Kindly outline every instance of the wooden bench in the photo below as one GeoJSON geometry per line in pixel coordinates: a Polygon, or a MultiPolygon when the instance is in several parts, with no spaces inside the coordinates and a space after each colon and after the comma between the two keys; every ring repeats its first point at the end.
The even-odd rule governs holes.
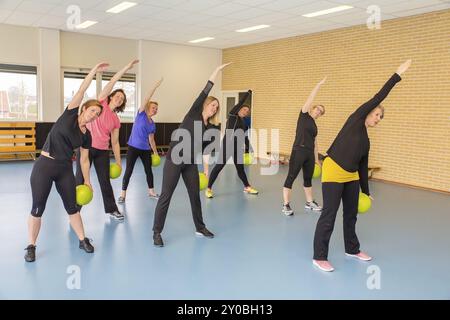
{"type": "Polygon", "coordinates": [[[279,153],[271,152],[267,152],[267,154],[270,158],[271,163],[286,164],[288,164],[290,159],[290,154],[286,153],[279,153]]]}
{"type": "Polygon", "coordinates": [[[381,169],[381,167],[379,166],[373,165],[369,165],[368,167],[369,171],[368,174],[368,178],[371,179],[375,171],[377,171],[381,169]]]}
{"type": "Polygon", "coordinates": [[[0,122],[0,160],[35,160],[36,154],[36,141],[35,122],[0,122]]]}
{"type": "MultiPolygon", "coordinates": [[[[290,154],[286,153],[281,153],[267,152],[267,155],[269,155],[272,163],[287,164],[289,163],[290,158],[290,154]]],[[[381,167],[376,165],[370,164],[369,163],[368,170],[368,176],[370,180],[373,176],[374,172],[375,172],[381,169],[381,167]]],[[[322,160],[326,157],[325,156],[319,153],[319,160],[324,161],[322,160]]]]}

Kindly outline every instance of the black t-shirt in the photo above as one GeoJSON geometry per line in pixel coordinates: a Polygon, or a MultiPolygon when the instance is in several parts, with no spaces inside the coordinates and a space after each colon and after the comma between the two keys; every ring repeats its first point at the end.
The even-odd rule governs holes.
{"type": "MultiPolygon", "coordinates": [[[[168,157],[172,160],[172,150],[180,143],[182,143],[184,135],[178,130],[183,129],[190,133],[188,137],[191,149],[190,152],[190,163],[193,164],[197,156],[201,155],[204,149],[208,143],[204,143],[203,138],[205,131],[210,128],[210,125],[206,126],[203,121],[202,113],[203,111],[203,104],[213,86],[213,82],[208,81],[205,87],[197,98],[188,112],[177,130],[172,135],[173,139],[171,140],[168,153],[168,157]],[[197,136],[194,134],[194,127],[198,127],[197,132],[197,136]],[[175,135],[179,134],[181,138],[175,135]]],[[[184,155],[183,151],[177,150],[176,154],[182,156],[184,155]]]]}
{"type": "Polygon", "coordinates": [[[75,108],[70,110],[66,108],[63,114],[58,119],[48,135],[42,150],[48,152],[51,157],[57,160],[65,160],[70,161],[73,155],[73,151],[81,146],[86,149],[90,149],[92,142],[91,134],[86,127],[86,132],[84,135],[79,127],[78,120],[78,114],[79,108],[75,108]]]}
{"type": "Polygon", "coordinates": [[[302,147],[314,151],[315,143],[315,139],[318,133],[318,130],[315,122],[308,112],[306,113],[301,112],[299,116],[297,124],[296,135],[293,146],[293,150],[298,150],[302,147]]]}

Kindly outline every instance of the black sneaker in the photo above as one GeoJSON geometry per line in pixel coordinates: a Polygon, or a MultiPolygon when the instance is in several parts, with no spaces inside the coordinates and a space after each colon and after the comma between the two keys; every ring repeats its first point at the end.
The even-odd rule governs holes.
{"type": "Polygon", "coordinates": [[[124,215],[120,212],[117,210],[115,211],[110,213],[106,213],[112,218],[118,220],[124,220],[124,215]]]}
{"type": "Polygon", "coordinates": [[[155,246],[159,247],[163,247],[164,245],[162,238],[160,233],[154,232],[153,236],[154,244],[155,246]]]}
{"type": "Polygon", "coordinates": [[[36,247],[37,246],[29,244],[31,245],[24,249],[28,251],[24,257],[25,261],[30,262],[34,262],[35,260],[35,255],[36,247]]]}
{"type": "Polygon", "coordinates": [[[286,216],[290,216],[293,215],[293,210],[291,208],[289,203],[285,204],[287,205],[283,205],[282,209],[282,213],[286,215],[286,216]]]}
{"type": "Polygon", "coordinates": [[[85,240],[80,240],[79,244],[79,248],[84,250],[88,253],[93,253],[94,251],[94,247],[92,246],[90,242],[91,240],[87,238],[83,239],[85,240]]]}
{"type": "Polygon", "coordinates": [[[197,236],[201,236],[209,238],[214,238],[214,234],[211,232],[205,227],[206,228],[200,229],[202,230],[197,230],[196,233],[197,236]]]}

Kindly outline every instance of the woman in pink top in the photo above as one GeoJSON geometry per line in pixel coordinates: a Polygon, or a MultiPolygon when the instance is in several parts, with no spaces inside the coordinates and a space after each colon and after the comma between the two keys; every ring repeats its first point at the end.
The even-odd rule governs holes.
{"type": "MultiPolygon", "coordinates": [[[[123,220],[124,216],[118,209],[111,184],[109,171],[110,163],[109,147],[111,142],[112,149],[116,163],[121,167],[121,162],[119,138],[120,121],[117,113],[124,111],[126,103],[126,97],[125,92],[121,89],[112,90],[118,80],[140,60],[133,60],[122,69],[116,73],[104,88],[98,97],[98,99],[103,106],[103,111],[100,117],[91,123],[88,128],[92,135],[92,145],[89,151],[89,159],[91,164],[94,163],[102,194],[105,212],[115,219],[119,220],[123,220]]],[[[77,160],[77,184],[83,184],[83,176],[80,169],[79,162],[77,160]]]]}

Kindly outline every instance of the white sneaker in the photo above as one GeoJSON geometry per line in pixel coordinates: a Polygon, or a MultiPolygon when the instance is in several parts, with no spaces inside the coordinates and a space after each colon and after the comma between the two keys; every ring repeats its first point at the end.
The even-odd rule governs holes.
{"type": "Polygon", "coordinates": [[[312,202],[306,202],[305,205],[305,209],[306,209],[319,212],[323,209],[322,208],[314,199],[312,202]]]}

